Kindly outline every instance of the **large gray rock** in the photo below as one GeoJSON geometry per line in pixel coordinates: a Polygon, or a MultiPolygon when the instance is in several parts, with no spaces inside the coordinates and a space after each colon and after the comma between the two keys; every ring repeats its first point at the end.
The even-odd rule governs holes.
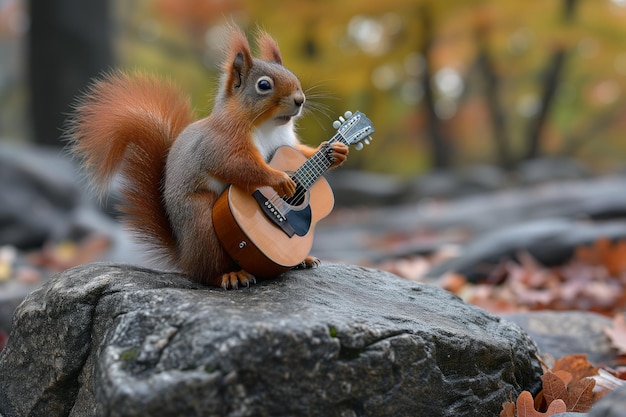
{"type": "Polygon", "coordinates": [[[27,416],[330,416],[498,416],[502,403],[523,390],[538,391],[541,371],[533,342],[515,325],[467,304],[443,289],[402,280],[384,272],[351,266],[325,265],[315,270],[291,272],[236,292],[202,287],[181,276],[125,266],[94,264],[63,272],[26,298],[16,312],[9,344],[0,355],[0,412],[4,417],[27,416]]]}
{"type": "Polygon", "coordinates": [[[612,326],[612,320],[607,317],[595,313],[580,311],[537,311],[524,313],[504,314],[504,318],[519,325],[537,344],[542,358],[550,367],[553,361],[562,357],[573,354],[585,354],[590,362],[595,365],[612,364],[617,361],[618,355],[605,333],[605,329],[612,326]]]}
{"type": "Polygon", "coordinates": [[[459,256],[436,265],[427,272],[428,277],[437,278],[448,272],[455,272],[463,275],[471,282],[476,282],[486,278],[503,259],[516,259],[519,252],[527,252],[542,265],[551,266],[562,265],[571,258],[576,248],[586,245],[590,245],[598,240],[607,238],[617,240],[626,238],[626,221],[618,220],[599,222],[593,222],[556,218],[531,221],[526,223],[503,227],[483,235],[468,243],[460,252],[459,256]]]}
{"type": "Polygon", "coordinates": [[[589,412],[589,417],[626,417],[626,386],[621,386],[596,403],[589,412]]]}

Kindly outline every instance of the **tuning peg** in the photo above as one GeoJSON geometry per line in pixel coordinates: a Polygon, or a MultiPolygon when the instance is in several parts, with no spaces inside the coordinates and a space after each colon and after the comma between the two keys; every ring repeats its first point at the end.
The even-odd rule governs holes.
{"type": "Polygon", "coordinates": [[[360,142],[355,145],[355,149],[358,151],[362,150],[364,146],[362,142],[360,142]]]}
{"type": "Polygon", "coordinates": [[[350,111],[346,111],[344,114],[345,119],[350,119],[348,118],[352,117],[353,113],[350,111]]]}
{"type": "Polygon", "coordinates": [[[370,142],[373,141],[374,138],[371,136],[369,136],[368,139],[370,142]]]}
{"type": "Polygon", "coordinates": [[[338,120],[337,120],[335,121],[334,121],[332,125],[334,129],[339,129],[339,127],[340,127],[342,123],[338,120]]]}
{"type": "Polygon", "coordinates": [[[367,145],[371,144],[370,143],[369,137],[365,139],[364,140],[365,144],[367,145]]]}
{"type": "Polygon", "coordinates": [[[338,118],[341,123],[344,123],[346,119],[344,117],[340,116],[338,118]]]}

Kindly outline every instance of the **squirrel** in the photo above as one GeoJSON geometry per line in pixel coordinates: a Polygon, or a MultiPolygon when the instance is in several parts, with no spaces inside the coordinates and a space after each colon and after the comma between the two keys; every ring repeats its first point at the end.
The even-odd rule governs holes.
{"type": "MultiPolygon", "coordinates": [[[[308,158],[324,146],[328,146],[333,168],[342,164],[348,156],[348,147],[342,143],[322,144],[316,148],[302,144],[296,135],[294,122],[302,113],[306,98],[298,78],[285,67],[276,41],[264,31],[259,31],[256,41],[260,57],[253,57],[248,40],[240,28],[230,26],[219,84],[212,111],[204,118],[194,121],[189,98],[170,81],[153,76],[116,70],[97,79],[77,101],[67,132],[70,151],[78,157],[97,191],[103,195],[118,172],[121,179],[121,211],[124,222],[148,247],[155,257],[199,283],[233,289],[257,282],[252,274],[239,268],[222,247],[215,233],[212,221],[212,211],[216,199],[231,183],[251,192],[262,186],[270,186],[281,196],[292,196],[297,186],[287,173],[273,168],[268,163],[275,151],[283,145],[294,147],[308,158]]],[[[319,260],[309,255],[301,265],[306,268],[318,266],[319,260]]]]}

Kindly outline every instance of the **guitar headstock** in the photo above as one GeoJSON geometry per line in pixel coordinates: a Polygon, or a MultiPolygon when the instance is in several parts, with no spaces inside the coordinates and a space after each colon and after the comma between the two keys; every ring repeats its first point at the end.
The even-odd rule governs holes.
{"type": "Polygon", "coordinates": [[[362,113],[357,110],[354,114],[348,110],[343,117],[339,117],[339,119],[333,123],[333,127],[337,130],[337,134],[342,142],[349,146],[349,145],[356,144],[355,148],[360,151],[363,147],[363,142],[368,145],[372,139],[371,135],[375,130],[370,120],[362,113]]]}

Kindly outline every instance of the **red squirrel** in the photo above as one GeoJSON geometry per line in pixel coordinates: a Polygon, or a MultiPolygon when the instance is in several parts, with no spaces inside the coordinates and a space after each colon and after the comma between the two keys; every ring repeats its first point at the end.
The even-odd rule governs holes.
{"type": "MultiPolygon", "coordinates": [[[[200,283],[220,286],[227,289],[255,283],[255,277],[238,267],[221,246],[213,228],[212,213],[214,202],[230,183],[252,192],[260,186],[271,186],[279,195],[292,196],[297,186],[289,175],[268,165],[269,160],[278,147],[286,145],[296,148],[308,158],[324,145],[314,148],[301,144],[296,135],[294,120],[301,115],[306,100],[299,79],[283,65],[281,53],[275,40],[263,31],[256,38],[260,57],[253,57],[247,38],[239,28],[230,27],[219,86],[211,114],[194,122],[189,99],[172,84],[151,76],[116,71],[95,82],[78,101],[68,132],[71,150],[81,160],[97,190],[104,192],[118,171],[122,180],[121,194],[123,201],[121,208],[125,223],[167,264],[200,283]]],[[[349,148],[341,143],[333,143],[330,148],[334,167],[341,165],[347,158],[349,148]]],[[[309,255],[302,266],[311,268],[320,262],[309,255]]]]}

